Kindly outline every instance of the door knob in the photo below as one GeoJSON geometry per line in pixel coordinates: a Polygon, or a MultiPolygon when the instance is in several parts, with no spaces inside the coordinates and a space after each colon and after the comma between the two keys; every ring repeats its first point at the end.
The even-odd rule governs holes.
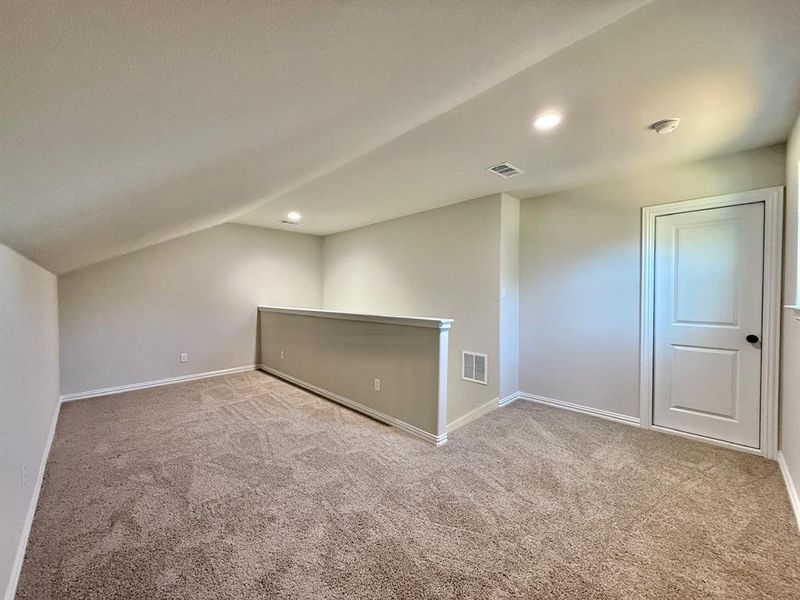
{"type": "Polygon", "coordinates": [[[759,336],[758,336],[754,334],[750,334],[746,336],[746,341],[752,344],[757,343],[759,340],[759,336]]]}

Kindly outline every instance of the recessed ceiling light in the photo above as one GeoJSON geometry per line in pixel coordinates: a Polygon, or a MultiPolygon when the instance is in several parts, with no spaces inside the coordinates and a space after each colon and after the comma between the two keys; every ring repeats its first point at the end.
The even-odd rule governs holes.
{"type": "Polygon", "coordinates": [[[558,126],[562,120],[562,115],[550,112],[552,113],[545,113],[538,116],[533,123],[534,128],[540,131],[545,131],[550,130],[558,126]]]}
{"type": "Polygon", "coordinates": [[[288,225],[300,225],[301,216],[299,212],[292,211],[287,214],[286,218],[282,219],[280,223],[288,225]]]}

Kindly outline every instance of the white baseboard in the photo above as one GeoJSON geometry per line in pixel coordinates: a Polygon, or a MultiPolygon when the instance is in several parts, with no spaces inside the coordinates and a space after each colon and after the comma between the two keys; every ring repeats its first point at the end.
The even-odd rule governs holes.
{"type": "Polygon", "coordinates": [[[11,571],[11,576],[4,596],[4,600],[13,600],[19,580],[35,513],[37,507],[47,463],[55,433],[61,404],[56,404],[55,410],[38,471],[31,500],[28,509],[23,527],[22,535],[19,541],[11,571]]]}
{"type": "Polygon", "coordinates": [[[629,425],[640,426],[640,419],[636,417],[612,412],[563,401],[524,392],[520,392],[517,396],[521,399],[545,405],[570,411],[597,417],[629,425]]]}
{"type": "Polygon", "coordinates": [[[181,376],[143,382],[112,387],[92,390],[61,395],[60,398],[61,403],[101,396],[117,394],[131,391],[185,382],[202,379],[255,370],[257,368],[255,364],[242,366],[181,376]]]}
{"type": "Polygon", "coordinates": [[[447,425],[447,430],[448,434],[495,409],[499,407],[499,402],[497,398],[494,398],[472,410],[447,425]]]}
{"type": "Polygon", "coordinates": [[[415,426],[362,404],[324,389],[262,364],[257,366],[260,370],[295,384],[325,398],[367,415],[377,420],[393,426],[437,446],[447,443],[447,433],[437,435],[423,430],[415,426]]]}
{"type": "Polygon", "coordinates": [[[517,391],[499,400],[498,405],[499,407],[503,407],[507,406],[520,398],[521,392],[517,391]]]}
{"type": "Polygon", "coordinates": [[[798,495],[798,489],[794,483],[783,453],[780,450],[777,454],[777,459],[789,496],[790,501],[799,530],[800,528],[800,498],[798,495]]]}

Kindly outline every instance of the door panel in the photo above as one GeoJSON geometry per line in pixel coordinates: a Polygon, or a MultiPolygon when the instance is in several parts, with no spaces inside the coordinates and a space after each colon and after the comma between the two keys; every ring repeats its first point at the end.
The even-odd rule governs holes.
{"type": "Polygon", "coordinates": [[[759,448],[761,355],[760,345],[746,342],[747,334],[761,335],[764,203],[742,205],[661,216],[656,221],[653,424],[752,447],[759,448]]]}
{"type": "Polygon", "coordinates": [[[738,229],[737,221],[720,221],[675,227],[675,249],[676,253],[674,265],[675,305],[675,322],[701,324],[735,325],[737,292],[736,285],[736,268],[738,229]]]}
{"type": "Polygon", "coordinates": [[[692,412],[735,420],[738,394],[737,384],[739,368],[738,361],[739,351],[710,348],[689,347],[672,345],[671,379],[670,384],[672,408],[687,412],[692,412]]]}

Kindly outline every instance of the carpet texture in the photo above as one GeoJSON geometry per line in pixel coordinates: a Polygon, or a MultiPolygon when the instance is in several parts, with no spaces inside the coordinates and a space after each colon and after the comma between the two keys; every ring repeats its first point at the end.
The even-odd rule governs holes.
{"type": "Polygon", "coordinates": [[[545,598],[562,599],[800,599],[800,540],[777,465],[757,457],[521,401],[491,413],[453,433],[448,444],[438,449],[267,375],[252,372],[70,403],[62,409],[18,589],[18,599],[213,599],[268,598],[307,599],[545,598]]]}

